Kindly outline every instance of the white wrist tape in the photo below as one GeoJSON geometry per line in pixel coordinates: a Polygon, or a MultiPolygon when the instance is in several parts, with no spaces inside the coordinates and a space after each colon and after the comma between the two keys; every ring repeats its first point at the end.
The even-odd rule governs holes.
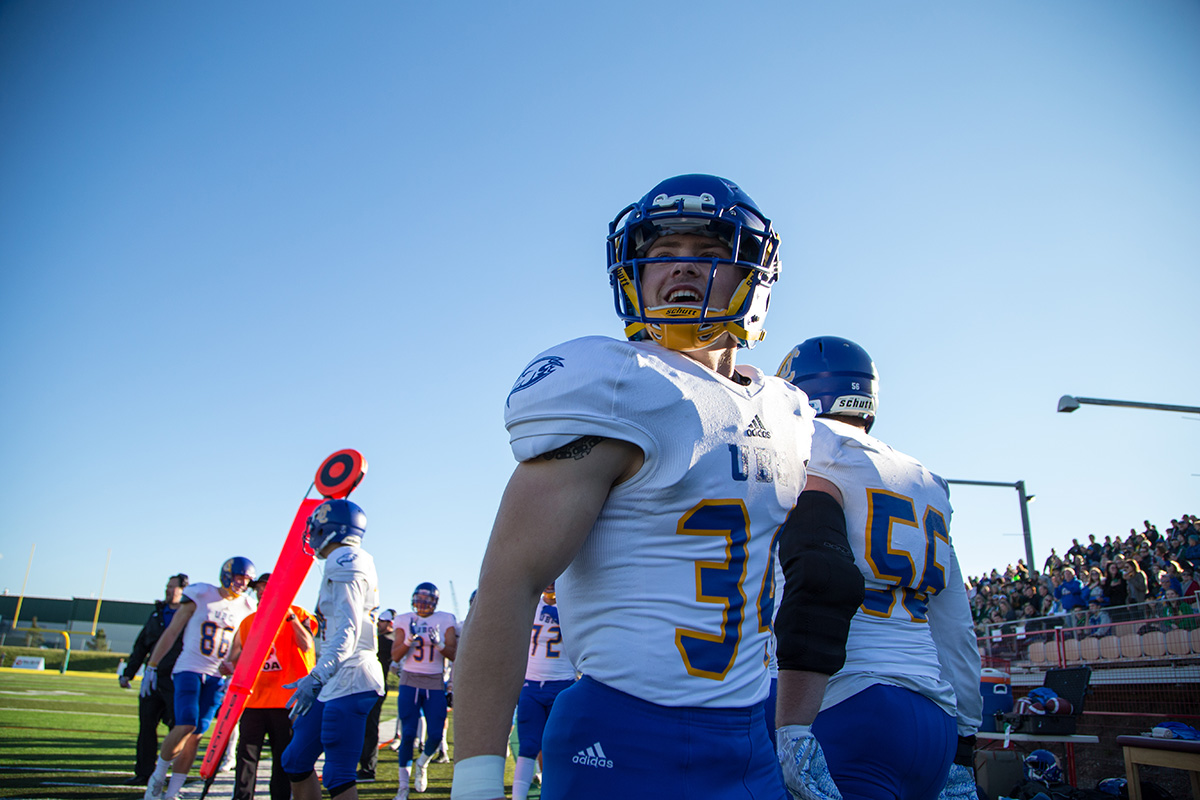
{"type": "Polygon", "coordinates": [[[455,762],[450,800],[494,800],[505,797],[504,780],[505,757],[493,755],[480,755],[455,762]]]}

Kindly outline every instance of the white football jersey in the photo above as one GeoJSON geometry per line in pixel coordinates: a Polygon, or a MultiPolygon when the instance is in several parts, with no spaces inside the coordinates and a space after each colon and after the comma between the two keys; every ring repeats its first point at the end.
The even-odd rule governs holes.
{"type": "Polygon", "coordinates": [[[825,709],[877,683],[897,685],[922,693],[959,718],[960,729],[979,727],[983,705],[979,689],[980,660],[963,582],[949,534],[951,513],[947,484],[910,456],[896,450],[854,426],[825,418],[817,420],[808,474],[830,480],[842,492],[849,541],[857,564],[865,579],[865,599],[851,622],[845,667],[832,677],[824,696],[825,709]],[[965,699],[956,704],[956,692],[965,699]]]}
{"type": "Polygon", "coordinates": [[[323,702],[364,691],[372,691],[380,695],[385,694],[383,673],[377,654],[378,580],[373,558],[359,546],[345,546],[334,549],[326,560],[316,611],[319,624],[319,653],[311,674],[323,684],[318,699],[323,702]]]}
{"type": "Polygon", "coordinates": [[[407,612],[396,617],[394,623],[394,628],[398,637],[404,637],[406,632],[414,637],[421,636],[421,642],[414,641],[409,650],[403,668],[404,672],[427,675],[444,675],[446,660],[441,652],[427,642],[430,630],[436,630],[444,643],[446,631],[453,629],[457,637],[457,620],[451,612],[435,611],[425,618],[414,612],[407,612]]]}
{"type": "Polygon", "coordinates": [[[557,606],[544,603],[544,599],[540,598],[530,638],[530,647],[525,676],[525,680],[540,681],[575,680],[576,672],[570,660],[563,651],[563,639],[557,606]]]}
{"type": "Polygon", "coordinates": [[[776,533],[803,488],[812,432],[812,413],[803,392],[750,366],[737,368],[749,385],[728,381],[686,356],[655,344],[590,337],[564,343],[536,358],[518,379],[506,403],[506,423],[517,460],[529,460],[585,436],[611,437],[638,445],[645,463],[635,477],[611,490],[592,530],[555,588],[567,655],[580,672],[628,694],[660,705],[745,708],[764,699],[769,685],[766,662],[773,601],[770,576],[776,533]]]}
{"type": "Polygon", "coordinates": [[[229,599],[222,598],[218,587],[204,583],[192,583],[183,590],[184,596],[192,600],[196,606],[183,631],[183,646],[172,672],[191,672],[219,676],[219,665],[228,653],[234,635],[242,620],[256,609],[256,602],[248,592],[229,599]]]}

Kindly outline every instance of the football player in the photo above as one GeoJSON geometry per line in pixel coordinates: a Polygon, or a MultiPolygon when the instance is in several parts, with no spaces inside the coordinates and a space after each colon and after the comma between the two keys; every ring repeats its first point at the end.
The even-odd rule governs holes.
{"type": "Polygon", "coordinates": [[[158,665],[181,635],[184,642],[173,668],[175,724],[164,740],[154,771],[149,780],[144,796],[148,800],[176,799],[196,756],[199,740],[211,723],[224,695],[225,684],[219,667],[229,651],[234,633],[243,619],[255,610],[257,604],[246,592],[256,575],[255,565],[247,558],[235,556],[225,561],[220,570],[219,586],[194,582],[184,589],[182,603],[153,649],[143,675],[141,693],[145,696],[156,689],[158,665]]]}
{"type": "Polygon", "coordinates": [[[397,707],[401,726],[399,757],[399,787],[395,800],[403,800],[408,794],[413,748],[422,714],[426,723],[426,735],[422,750],[413,765],[413,787],[416,792],[426,792],[428,763],[438,752],[447,718],[447,704],[444,668],[447,661],[453,661],[457,650],[456,619],[452,613],[436,610],[440,594],[434,583],[422,582],[416,588],[412,596],[412,611],[397,616],[394,622],[396,635],[392,650],[392,662],[399,662],[407,655],[399,679],[397,707]]]}
{"type": "Polygon", "coordinates": [[[609,278],[628,342],[589,336],[544,350],[520,375],[505,402],[506,424],[517,466],[505,490],[482,565],[478,591],[456,668],[456,758],[452,797],[460,800],[503,798],[503,756],[526,665],[531,628],[543,589],[554,580],[567,655],[583,676],[557,697],[543,736],[544,797],[550,800],[664,795],[733,798],[787,798],[767,733],[762,708],[769,681],[765,665],[772,610],[770,566],[774,537],[803,487],[814,416],[803,395],[783,381],[736,363],[737,350],[761,341],[770,291],[779,275],[778,236],[753,201],[731,181],[709,175],[683,175],[665,180],[615,217],[607,240],[609,278]],[[655,732],[652,758],[643,738],[629,736],[630,730],[655,732]]]}
{"type": "MultiPolygon", "coordinates": [[[[946,482],[916,460],[870,435],[877,409],[877,373],[868,353],[855,343],[835,337],[818,337],[803,342],[790,352],[777,373],[805,392],[817,415],[807,489],[828,494],[829,509],[840,503],[854,558],[865,581],[865,597],[851,622],[844,666],[829,681],[812,730],[824,751],[829,770],[844,798],[934,800],[945,787],[947,796],[963,798],[976,796],[970,757],[981,716],[980,661],[964,584],[949,533],[951,510],[946,482]],[[905,732],[884,749],[862,732],[865,719],[877,728],[905,732]]],[[[779,708],[781,761],[786,777],[793,764],[783,753],[783,742],[796,734],[787,727],[782,672],[779,708]]],[[[776,626],[782,650],[788,633],[786,597],[776,626]]],[[[813,513],[809,525],[837,524],[833,514],[813,513]]]]}
{"type": "Polygon", "coordinates": [[[384,675],[377,656],[378,579],[373,559],[361,546],[367,522],[361,507],[345,499],[329,499],[317,506],[308,521],[304,537],[305,545],[326,563],[316,606],[321,644],[314,668],[302,680],[284,686],[295,690],[287,704],[293,721],[293,738],[283,753],[283,766],[291,781],[294,800],[320,800],[322,783],[334,799],[358,800],[356,767],[362,750],[367,716],[385,690],[384,675]],[[313,768],[322,751],[326,757],[319,782],[313,768]]]}
{"type": "Polygon", "coordinates": [[[524,682],[517,705],[517,722],[519,749],[513,780],[512,800],[526,800],[539,763],[545,726],[551,709],[558,694],[573,684],[576,678],[575,668],[563,651],[563,638],[556,602],[555,586],[552,582],[544,591],[535,613],[535,620],[530,637],[530,646],[524,682]]]}

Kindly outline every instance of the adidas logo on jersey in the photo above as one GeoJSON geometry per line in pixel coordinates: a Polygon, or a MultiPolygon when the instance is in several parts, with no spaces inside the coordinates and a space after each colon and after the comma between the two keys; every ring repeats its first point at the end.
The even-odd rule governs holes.
{"type": "Polygon", "coordinates": [[[572,759],[573,763],[585,766],[613,769],[614,765],[613,761],[607,758],[599,742],[592,746],[580,751],[572,759]]]}
{"type": "Polygon", "coordinates": [[[749,437],[759,437],[767,439],[771,438],[771,434],[756,414],[744,434],[749,437]]]}

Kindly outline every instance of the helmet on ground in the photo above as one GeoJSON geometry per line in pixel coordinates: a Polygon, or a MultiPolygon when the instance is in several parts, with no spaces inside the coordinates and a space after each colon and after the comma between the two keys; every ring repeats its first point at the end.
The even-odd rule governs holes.
{"type": "Polygon", "coordinates": [[[1035,781],[1048,784],[1062,782],[1062,772],[1053,753],[1044,749],[1038,749],[1031,752],[1024,760],[1024,776],[1026,781],[1035,781]]]}
{"type": "Polygon", "coordinates": [[[860,346],[846,339],[830,336],[822,336],[809,339],[794,347],[781,364],[776,374],[804,391],[818,416],[852,416],[865,418],[868,433],[875,419],[878,400],[878,375],[874,364],[868,353],[860,346]]]}
{"type": "Polygon", "coordinates": [[[220,576],[221,587],[234,591],[233,583],[236,576],[243,575],[247,578],[247,587],[255,581],[257,574],[255,566],[250,559],[243,557],[233,557],[226,560],[221,567],[220,576]]]}
{"type": "Polygon", "coordinates": [[[639,201],[622,210],[610,225],[607,243],[607,263],[617,314],[625,323],[625,336],[634,341],[649,339],[671,349],[686,351],[704,348],[718,341],[724,332],[732,335],[739,347],[750,348],[762,340],[771,287],[779,277],[778,236],[753,201],[732,182],[712,175],[691,174],[672,177],[658,184],[639,201]],[[642,271],[647,263],[694,263],[701,274],[708,274],[703,298],[648,308],[642,289],[642,271]],[[656,238],[674,234],[696,234],[718,239],[731,250],[731,258],[645,258],[656,238]],[[722,266],[745,271],[726,307],[717,307],[710,298],[717,269],[722,266]]]}
{"type": "Polygon", "coordinates": [[[325,558],[321,554],[323,549],[333,543],[343,543],[349,545],[359,545],[364,535],[367,522],[365,514],[359,506],[352,502],[344,499],[329,499],[317,506],[309,517],[304,535],[304,545],[320,558],[325,558]]]}
{"type": "Polygon", "coordinates": [[[420,617],[428,616],[436,610],[440,594],[438,588],[431,582],[422,582],[416,588],[412,596],[412,608],[420,617]]]}

